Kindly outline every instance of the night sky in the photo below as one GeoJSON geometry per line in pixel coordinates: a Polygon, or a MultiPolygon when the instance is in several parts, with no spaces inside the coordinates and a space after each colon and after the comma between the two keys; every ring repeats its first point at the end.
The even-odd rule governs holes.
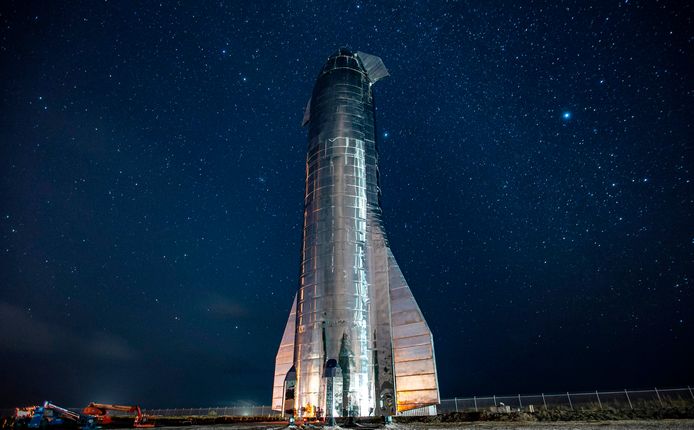
{"type": "Polygon", "coordinates": [[[380,56],[392,75],[375,85],[384,218],[392,249],[434,334],[442,397],[694,385],[694,189],[692,6],[683,1],[509,2],[381,2],[327,1],[241,2],[3,1],[0,7],[0,369],[1,407],[40,403],[45,398],[69,407],[96,401],[166,407],[249,403],[270,405],[274,358],[298,283],[307,131],[299,125],[316,77],[326,58],[341,45],[380,56]]]}

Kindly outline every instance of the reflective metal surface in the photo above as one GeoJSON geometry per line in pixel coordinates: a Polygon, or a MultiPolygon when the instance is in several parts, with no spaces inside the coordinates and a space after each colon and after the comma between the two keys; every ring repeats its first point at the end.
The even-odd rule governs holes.
{"type": "Polygon", "coordinates": [[[320,72],[302,122],[309,125],[302,258],[300,286],[285,331],[277,356],[273,398],[273,410],[287,409],[282,405],[293,403],[295,416],[352,416],[393,415],[397,412],[439,402],[438,390],[431,334],[390,251],[381,218],[372,84],[389,74],[379,57],[341,49],[329,58],[320,72]],[[294,347],[291,361],[288,351],[294,347]]]}
{"type": "Polygon", "coordinates": [[[391,309],[393,351],[397,391],[396,395],[398,412],[405,411],[439,403],[440,398],[439,394],[432,334],[390,249],[388,249],[389,283],[391,309]]]}
{"type": "MultiPolygon", "coordinates": [[[[296,310],[296,296],[295,296],[276,358],[275,373],[274,377],[272,405],[274,410],[282,411],[286,409],[284,403],[284,399],[286,395],[285,390],[285,378],[292,367],[294,363],[294,344],[295,332],[296,310]]],[[[293,409],[293,406],[288,409],[293,409]]]]}

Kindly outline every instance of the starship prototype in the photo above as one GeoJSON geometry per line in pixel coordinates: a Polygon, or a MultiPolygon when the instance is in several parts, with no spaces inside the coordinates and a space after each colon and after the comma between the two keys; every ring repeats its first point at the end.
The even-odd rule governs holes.
{"type": "Polygon", "coordinates": [[[412,409],[427,408],[435,413],[435,405],[440,402],[432,334],[391,251],[382,221],[374,104],[372,89],[374,83],[389,75],[380,57],[341,48],[329,57],[319,74],[303,118],[303,125],[308,125],[308,141],[301,272],[299,285],[276,358],[272,408],[297,417],[345,417],[390,416],[412,409]]]}

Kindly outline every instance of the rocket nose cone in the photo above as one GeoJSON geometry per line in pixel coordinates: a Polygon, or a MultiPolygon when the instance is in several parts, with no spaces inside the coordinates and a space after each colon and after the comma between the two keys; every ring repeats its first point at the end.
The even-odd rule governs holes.
{"type": "Polygon", "coordinates": [[[359,60],[357,52],[343,47],[334,52],[327,60],[323,67],[319,76],[336,69],[347,68],[363,73],[365,72],[364,68],[359,60]]]}
{"type": "Polygon", "coordinates": [[[357,53],[345,47],[340,47],[339,49],[332,54],[331,54],[329,58],[334,58],[340,56],[353,56],[357,53]]]}
{"type": "Polygon", "coordinates": [[[359,51],[353,51],[344,47],[339,49],[328,58],[321,71],[319,77],[336,69],[351,69],[367,76],[372,84],[389,75],[388,71],[380,57],[359,51]]]}

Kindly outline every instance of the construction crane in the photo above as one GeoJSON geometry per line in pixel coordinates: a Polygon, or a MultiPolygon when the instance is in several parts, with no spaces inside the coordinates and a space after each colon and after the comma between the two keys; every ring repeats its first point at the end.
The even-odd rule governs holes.
{"type": "Polygon", "coordinates": [[[104,425],[110,424],[112,421],[112,416],[107,412],[114,411],[124,412],[137,415],[135,417],[133,426],[137,428],[150,428],[155,427],[155,424],[148,421],[147,417],[142,413],[141,408],[137,405],[133,406],[102,404],[92,402],[82,410],[82,414],[92,416],[94,416],[99,424],[104,425]]]}

